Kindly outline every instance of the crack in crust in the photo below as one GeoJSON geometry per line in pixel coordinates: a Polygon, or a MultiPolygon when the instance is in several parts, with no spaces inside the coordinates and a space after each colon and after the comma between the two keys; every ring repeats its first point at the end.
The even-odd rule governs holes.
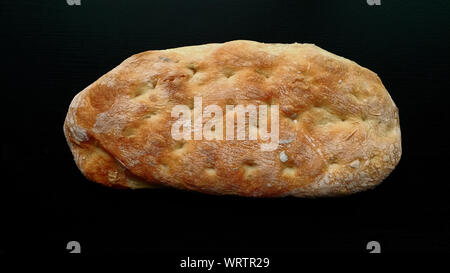
{"type": "Polygon", "coordinates": [[[372,188],[380,183],[395,167],[401,158],[401,139],[398,110],[382,83],[376,74],[347,59],[337,56],[310,44],[267,44],[249,41],[234,41],[221,44],[212,44],[144,52],[130,57],[75,96],[69,108],[64,125],[64,133],[77,165],[88,179],[109,186],[123,188],[141,188],[165,186],[214,194],[272,197],[289,195],[303,197],[344,195],[372,188]],[[216,104],[224,109],[226,104],[280,104],[280,144],[274,152],[259,151],[260,141],[174,141],[169,133],[174,120],[170,115],[173,105],[184,104],[193,107],[193,96],[202,96],[204,105],[216,104]],[[283,163],[279,158],[283,152],[283,163]]]}

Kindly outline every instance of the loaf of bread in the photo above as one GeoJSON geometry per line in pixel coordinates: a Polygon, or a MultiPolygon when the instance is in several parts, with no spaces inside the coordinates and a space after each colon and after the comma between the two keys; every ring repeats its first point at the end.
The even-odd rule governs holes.
{"type": "Polygon", "coordinates": [[[250,41],[232,41],[221,44],[210,44],[144,52],[130,57],[76,95],[69,108],[64,125],[64,133],[77,165],[87,179],[112,187],[123,188],[146,188],[166,186],[212,194],[231,194],[244,196],[265,197],[289,196],[308,197],[345,195],[371,188],[379,184],[395,167],[401,156],[401,138],[397,108],[377,75],[352,61],[332,54],[312,44],[268,44],[250,41]],[[264,149],[262,144],[271,141],[263,138],[261,118],[256,124],[244,118],[245,133],[256,132],[257,139],[225,138],[226,124],[229,117],[232,125],[236,125],[236,112],[225,110],[229,106],[266,105],[268,110],[267,132],[278,130],[278,136],[272,135],[275,145],[264,149]],[[209,132],[223,134],[224,138],[207,138],[193,125],[200,112],[204,118],[197,123],[204,127],[216,114],[208,116],[203,112],[209,104],[223,109],[223,128],[211,126],[209,132]],[[181,139],[173,135],[174,125],[181,120],[173,112],[177,105],[189,110],[184,114],[194,116],[191,123],[182,122],[188,129],[181,139]],[[198,105],[196,100],[202,99],[202,110],[195,110],[198,105]],[[278,119],[278,124],[272,124],[270,120],[278,119]]]}

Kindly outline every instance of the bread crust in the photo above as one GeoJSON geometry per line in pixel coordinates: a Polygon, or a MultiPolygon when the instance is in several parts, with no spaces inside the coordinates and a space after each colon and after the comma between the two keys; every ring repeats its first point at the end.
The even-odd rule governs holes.
{"type": "Polygon", "coordinates": [[[213,194],[232,194],[245,196],[268,197],[288,196],[307,197],[346,195],[371,188],[379,184],[395,168],[401,157],[401,138],[398,110],[378,76],[371,71],[347,59],[337,56],[311,44],[268,44],[250,41],[233,41],[221,44],[210,44],[144,52],[130,57],[76,95],[70,105],[64,124],[64,133],[78,167],[88,179],[108,186],[120,188],[145,188],[167,186],[213,194]],[[280,143],[275,151],[263,151],[258,147],[262,140],[197,140],[175,141],[170,134],[174,120],[171,116],[172,107],[179,104],[192,106],[194,96],[201,96],[205,104],[216,104],[222,106],[226,104],[278,104],[280,111],[280,143]]]}

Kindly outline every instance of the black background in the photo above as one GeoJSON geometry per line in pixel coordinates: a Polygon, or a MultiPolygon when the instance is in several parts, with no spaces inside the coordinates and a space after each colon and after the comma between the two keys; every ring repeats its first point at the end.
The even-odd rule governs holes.
{"type": "Polygon", "coordinates": [[[365,0],[343,1],[213,1],[105,1],[81,0],[81,6],[68,6],[65,0],[51,1],[4,1],[1,5],[2,90],[2,190],[6,218],[2,224],[9,231],[2,234],[1,252],[67,253],[67,241],[78,240],[84,254],[154,253],[170,258],[173,267],[181,255],[275,256],[281,253],[320,252],[352,252],[367,253],[366,245],[369,240],[379,240],[383,252],[407,252],[450,251],[449,160],[449,141],[445,129],[449,124],[448,87],[450,27],[449,1],[381,1],[382,6],[369,6],[365,0]],[[86,180],[76,167],[64,138],[62,126],[71,99],[81,90],[133,54],[152,49],[161,49],[212,42],[221,42],[242,39],[281,43],[308,42],[355,61],[379,75],[400,110],[403,152],[401,161],[392,174],[376,189],[343,198],[301,199],[294,198],[256,199],[227,196],[212,196],[169,189],[147,190],[119,190],[107,188],[86,180]]]}

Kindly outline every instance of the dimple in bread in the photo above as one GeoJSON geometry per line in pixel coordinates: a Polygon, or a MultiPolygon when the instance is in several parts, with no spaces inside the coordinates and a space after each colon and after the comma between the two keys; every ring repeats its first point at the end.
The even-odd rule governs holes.
{"type": "Polygon", "coordinates": [[[64,132],[78,168],[88,179],[108,186],[120,188],[147,188],[165,186],[214,194],[232,194],[244,196],[270,197],[285,196],[309,197],[346,195],[371,188],[379,184],[394,169],[401,157],[401,138],[398,111],[396,106],[377,75],[352,61],[332,54],[311,44],[268,44],[250,41],[232,41],[221,44],[209,44],[164,50],[153,50],[134,55],[77,94],[70,105],[64,125],[64,132]],[[176,104],[193,107],[194,98],[200,96],[209,104],[221,105],[279,105],[279,146],[271,151],[260,150],[261,139],[253,140],[176,140],[171,135],[171,127],[175,121],[170,112],[176,104]]]}

